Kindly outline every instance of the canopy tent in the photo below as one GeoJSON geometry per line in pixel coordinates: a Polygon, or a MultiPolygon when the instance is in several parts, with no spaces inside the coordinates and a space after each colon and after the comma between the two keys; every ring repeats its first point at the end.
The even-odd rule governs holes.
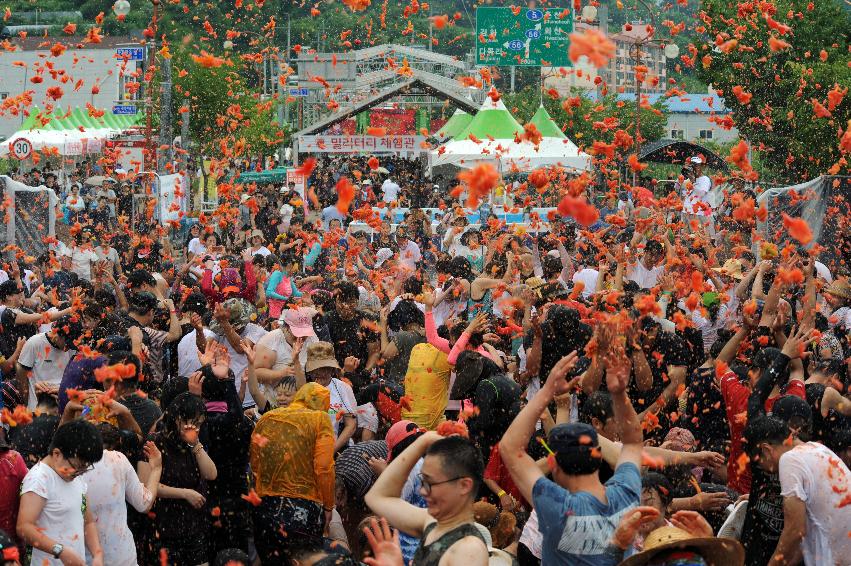
{"type": "Polygon", "coordinates": [[[43,113],[37,108],[31,109],[20,130],[8,137],[8,143],[0,144],[0,157],[8,156],[12,144],[22,137],[30,142],[34,151],[54,149],[61,155],[76,155],[99,152],[102,141],[120,133],[142,122],[142,114],[117,116],[107,112],[99,117],[91,116],[89,111],[80,107],[61,113],[43,113]]]}
{"type": "Polygon", "coordinates": [[[473,119],[472,115],[467,113],[460,109],[456,109],[456,110],[446,123],[445,123],[436,131],[432,134],[437,138],[443,140],[454,138],[465,129],[466,129],[473,119]]]}
{"type": "Polygon", "coordinates": [[[527,172],[540,167],[558,165],[573,171],[584,171],[590,168],[591,158],[579,150],[558,128],[542,107],[536,114],[536,126],[545,136],[538,145],[517,138],[525,131],[507,109],[502,101],[487,97],[481,108],[467,127],[453,139],[429,154],[431,168],[448,165],[466,168],[471,168],[482,162],[494,162],[502,172],[527,172]]]}
{"type": "Polygon", "coordinates": [[[567,137],[551,117],[543,105],[541,105],[529,122],[535,125],[540,133],[545,137],[561,139],[567,139],[567,137]]]}
{"type": "Polygon", "coordinates": [[[516,133],[524,131],[522,127],[514,118],[505,106],[501,99],[493,100],[489,95],[466,128],[456,135],[453,139],[457,141],[468,139],[471,135],[479,139],[513,139],[516,133]]]}

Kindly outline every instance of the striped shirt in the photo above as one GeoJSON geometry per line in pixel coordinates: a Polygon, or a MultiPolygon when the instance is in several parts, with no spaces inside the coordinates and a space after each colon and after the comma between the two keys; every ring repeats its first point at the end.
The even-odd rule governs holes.
{"type": "Polygon", "coordinates": [[[338,457],[335,463],[336,478],[344,483],[349,499],[362,499],[375,481],[375,476],[368,463],[369,458],[387,459],[388,455],[387,443],[383,440],[368,441],[353,445],[344,450],[338,457]]]}

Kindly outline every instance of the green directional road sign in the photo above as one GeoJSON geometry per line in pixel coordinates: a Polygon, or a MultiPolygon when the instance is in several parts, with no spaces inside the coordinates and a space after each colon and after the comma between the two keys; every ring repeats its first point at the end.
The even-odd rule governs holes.
{"type": "Polygon", "coordinates": [[[476,65],[493,66],[570,66],[568,55],[569,35],[573,30],[573,13],[567,9],[532,9],[513,7],[477,7],[476,12],[476,65]]]}

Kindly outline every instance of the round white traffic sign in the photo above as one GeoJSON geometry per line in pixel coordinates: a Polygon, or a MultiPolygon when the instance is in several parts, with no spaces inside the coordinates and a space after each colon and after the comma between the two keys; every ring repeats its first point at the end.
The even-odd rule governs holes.
{"type": "Polygon", "coordinates": [[[23,160],[28,158],[32,152],[32,144],[27,138],[16,138],[11,144],[11,155],[17,159],[23,160]]]}

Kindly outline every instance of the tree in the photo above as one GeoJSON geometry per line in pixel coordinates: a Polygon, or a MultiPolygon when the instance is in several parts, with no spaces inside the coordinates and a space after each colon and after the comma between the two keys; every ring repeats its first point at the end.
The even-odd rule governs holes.
{"type": "MultiPolygon", "coordinates": [[[[573,142],[580,146],[590,146],[594,140],[609,143],[614,142],[616,130],[622,129],[630,133],[634,132],[635,106],[633,102],[617,100],[614,95],[607,95],[598,101],[594,101],[580,91],[573,92],[572,96],[563,98],[547,93],[542,97],[538,87],[528,87],[514,94],[504,94],[503,98],[506,105],[518,121],[524,122],[530,119],[542,103],[555,122],[573,142]]],[[[667,117],[663,104],[657,102],[655,106],[642,106],[639,116],[641,134],[644,141],[655,141],[663,136],[667,117]]]]}
{"type": "Polygon", "coordinates": [[[841,164],[838,134],[851,118],[851,98],[845,96],[837,103],[830,103],[829,92],[840,93],[851,87],[851,71],[847,63],[851,17],[836,1],[780,0],[738,6],[725,0],[704,0],[701,31],[710,39],[683,58],[687,64],[696,66],[699,76],[722,94],[739,131],[761,154],[767,166],[779,179],[794,183],[829,172],[848,171],[848,165],[841,164]]]}
{"type": "Polygon", "coordinates": [[[185,106],[190,110],[189,130],[191,139],[200,154],[209,156],[239,158],[270,155],[284,142],[287,132],[277,123],[275,99],[263,99],[258,91],[247,86],[245,78],[247,62],[237,56],[227,59],[219,66],[205,66],[196,62],[188,50],[182,49],[173,55],[173,76],[174,80],[173,115],[178,121],[183,114],[181,108],[185,106]]]}

